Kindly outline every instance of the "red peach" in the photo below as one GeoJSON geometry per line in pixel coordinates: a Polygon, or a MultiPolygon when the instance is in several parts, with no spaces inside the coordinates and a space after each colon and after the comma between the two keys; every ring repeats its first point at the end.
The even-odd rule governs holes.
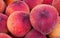
{"type": "Polygon", "coordinates": [[[0,33],[0,38],[13,38],[7,34],[3,33],[0,33]]]}
{"type": "Polygon", "coordinates": [[[28,14],[23,11],[17,11],[13,13],[9,16],[7,23],[8,30],[15,36],[18,37],[22,37],[29,32],[31,28],[31,24],[29,18],[29,14],[28,14]]]}
{"type": "Polygon", "coordinates": [[[22,0],[27,3],[30,8],[31,9],[35,7],[35,6],[43,3],[43,0],[22,0]]]}
{"type": "Polygon", "coordinates": [[[58,11],[60,16],[60,0],[53,0],[52,4],[58,11]]]}
{"type": "Polygon", "coordinates": [[[46,38],[46,36],[41,34],[41,33],[33,29],[34,30],[32,30],[24,37],[27,38],[46,38]]]}
{"type": "Polygon", "coordinates": [[[53,28],[53,26],[54,28],[57,21],[58,15],[59,17],[58,12],[55,7],[54,7],[50,5],[42,4],[43,5],[38,5],[34,8],[32,10],[30,14],[30,20],[33,27],[35,29],[40,32],[44,35],[51,33],[50,32],[53,28]]]}
{"type": "Polygon", "coordinates": [[[54,0],[44,0],[43,3],[44,4],[52,4],[52,1],[54,0]]]}
{"type": "Polygon", "coordinates": [[[5,6],[5,2],[2,0],[0,0],[0,13],[3,13],[6,5],[5,6]]]}
{"type": "Polygon", "coordinates": [[[31,12],[30,11],[28,6],[25,2],[21,1],[15,1],[11,3],[11,5],[10,3],[6,9],[6,14],[9,15],[15,11],[25,11],[27,13],[31,12]]]}
{"type": "Polygon", "coordinates": [[[1,32],[4,33],[2,32],[7,33],[8,32],[7,27],[7,22],[8,16],[4,15],[5,14],[0,13],[0,34],[1,32]]]}

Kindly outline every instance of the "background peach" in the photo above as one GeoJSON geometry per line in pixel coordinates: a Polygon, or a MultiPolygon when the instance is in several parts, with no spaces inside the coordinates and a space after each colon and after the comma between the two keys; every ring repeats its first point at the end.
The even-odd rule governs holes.
{"type": "Polygon", "coordinates": [[[60,0],[53,0],[52,5],[53,6],[58,10],[59,16],[60,14],[60,0]]]}
{"type": "Polygon", "coordinates": [[[0,14],[0,34],[2,32],[3,33],[7,33],[8,31],[7,26],[7,22],[8,16],[1,13],[0,14]]]}
{"type": "Polygon", "coordinates": [[[43,0],[22,0],[27,3],[30,8],[31,9],[35,7],[35,6],[43,3],[43,0]]]}
{"type": "Polygon", "coordinates": [[[13,38],[7,34],[3,33],[0,33],[0,38],[13,38]]]}
{"type": "Polygon", "coordinates": [[[16,2],[12,2],[11,5],[10,3],[6,9],[6,14],[9,15],[15,11],[25,11],[27,13],[31,12],[30,11],[28,6],[25,2],[21,1],[14,1],[16,2]]]}
{"type": "Polygon", "coordinates": [[[0,0],[0,13],[3,13],[5,9],[6,6],[4,1],[2,0],[0,0]]]}
{"type": "Polygon", "coordinates": [[[34,29],[33,29],[28,33],[27,34],[25,37],[26,38],[46,38],[46,36],[41,34],[41,33],[37,31],[34,29]]]}

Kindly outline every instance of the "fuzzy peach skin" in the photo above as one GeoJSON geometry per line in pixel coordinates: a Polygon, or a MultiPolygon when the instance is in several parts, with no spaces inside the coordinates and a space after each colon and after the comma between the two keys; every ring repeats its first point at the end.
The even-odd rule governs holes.
{"type": "Polygon", "coordinates": [[[0,33],[0,38],[13,38],[7,34],[3,33],[0,33]]]}
{"type": "Polygon", "coordinates": [[[58,12],[55,7],[51,6],[52,5],[43,4],[42,5],[38,5],[34,8],[32,10],[30,14],[30,20],[33,27],[35,29],[40,32],[44,35],[45,35],[49,34],[52,29],[56,26],[55,24],[57,23],[57,19],[59,15],[58,16],[58,12]]]}
{"type": "Polygon", "coordinates": [[[37,31],[34,29],[33,29],[28,33],[27,34],[25,37],[26,38],[46,38],[46,36],[41,34],[41,33],[37,31]]]}
{"type": "Polygon", "coordinates": [[[0,13],[3,13],[6,6],[4,1],[2,0],[0,0],[0,13]]]}
{"type": "Polygon", "coordinates": [[[27,3],[30,8],[31,9],[35,7],[35,6],[43,3],[43,0],[22,0],[27,3]]]}
{"type": "Polygon", "coordinates": [[[31,12],[30,11],[28,6],[25,2],[21,1],[17,1],[13,2],[7,6],[6,10],[6,14],[9,15],[15,11],[25,11],[27,13],[31,12]]]}
{"type": "Polygon", "coordinates": [[[8,30],[15,36],[18,37],[22,37],[26,35],[24,34],[26,34],[30,31],[31,27],[31,24],[29,18],[29,14],[28,14],[23,11],[17,11],[13,13],[9,16],[7,23],[8,30]]]}
{"type": "Polygon", "coordinates": [[[1,13],[0,14],[0,34],[2,32],[3,33],[7,33],[8,31],[7,26],[7,22],[8,16],[1,13]]]}
{"type": "Polygon", "coordinates": [[[60,16],[60,0],[53,0],[52,5],[53,6],[58,10],[60,16]]]}
{"type": "Polygon", "coordinates": [[[52,38],[60,38],[60,18],[59,16],[58,21],[55,28],[49,33],[49,37],[52,38]]]}

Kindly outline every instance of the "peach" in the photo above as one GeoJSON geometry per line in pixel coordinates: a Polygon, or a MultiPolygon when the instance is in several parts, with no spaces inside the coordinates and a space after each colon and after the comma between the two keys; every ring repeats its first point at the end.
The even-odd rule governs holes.
{"type": "Polygon", "coordinates": [[[58,11],[60,16],[60,0],[53,0],[52,4],[58,11]]]}
{"type": "Polygon", "coordinates": [[[41,33],[33,29],[24,37],[27,38],[46,38],[46,36],[41,34],[41,33]]]}
{"type": "Polygon", "coordinates": [[[7,33],[8,32],[7,27],[7,20],[8,16],[4,15],[5,14],[0,13],[0,34],[2,32],[3,33],[7,33]]]}
{"type": "Polygon", "coordinates": [[[55,28],[49,33],[49,37],[52,38],[52,37],[55,38],[60,38],[60,18],[59,16],[58,21],[55,28]]]}
{"type": "Polygon", "coordinates": [[[10,15],[8,19],[7,24],[8,29],[14,36],[18,37],[22,37],[29,32],[31,28],[31,24],[29,18],[29,14],[28,14],[23,11],[16,11],[10,15]]]}
{"type": "Polygon", "coordinates": [[[22,0],[25,1],[27,3],[30,8],[31,9],[35,7],[36,5],[44,3],[43,2],[43,0],[22,0]]]}
{"type": "Polygon", "coordinates": [[[25,2],[21,1],[15,1],[11,3],[11,5],[10,3],[6,9],[6,14],[9,15],[15,11],[26,11],[24,12],[29,13],[29,8],[27,4],[25,2]]]}
{"type": "Polygon", "coordinates": [[[3,33],[0,33],[0,38],[13,38],[7,34],[3,33]]]}
{"type": "Polygon", "coordinates": [[[0,0],[0,13],[3,13],[6,5],[5,6],[5,2],[2,0],[0,0]]]}
{"type": "Polygon", "coordinates": [[[38,5],[34,8],[32,10],[30,14],[30,20],[33,27],[35,29],[40,32],[44,35],[51,33],[50,32],[53,28],[53,26],[54,28],[57,21],[58,15],[59,17],[58,12],[55,7],[51,6],[52,5],[42,4],[42,5],[38,5]]]}
{"type": "Polygon", "coordinates": [[[44,4],[52,4],[52,1],[54,0],[44,0],[43,3],[44,4]]]}
{"type": "MultiPolygon", "coordinates": [[[[6,3],[6,5],[9,5],[11,3],[15,1],[18,1],[18,0],[5,0],[6,3]]],[[[20,0],[19,1],[20,1],[20,0]]]]}

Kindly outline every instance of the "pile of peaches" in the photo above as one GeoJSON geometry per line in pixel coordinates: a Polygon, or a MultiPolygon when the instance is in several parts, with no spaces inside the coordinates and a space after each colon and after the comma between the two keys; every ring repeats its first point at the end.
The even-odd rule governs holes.
{"type": "Polygon", "coordinates": [[[60,15],[59,17],[60,13],[60,0],[0,0],[0,38],[60,38],[60,15]]]}

